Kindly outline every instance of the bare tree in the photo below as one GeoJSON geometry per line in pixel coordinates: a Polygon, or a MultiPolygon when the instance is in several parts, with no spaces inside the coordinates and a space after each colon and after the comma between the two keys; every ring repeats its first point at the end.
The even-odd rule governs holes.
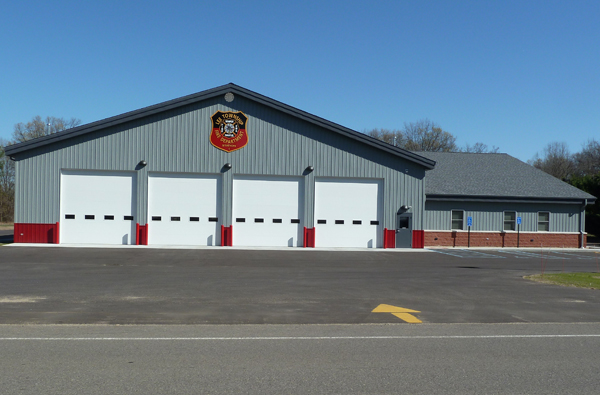
{"type": "Polygon", "coordinates": [[[405,123],[403,130],[375,129],[363,132],[370,136],[381,140],[392,145],[413,151],[424,151],[451,152],[459,150],[456,144],[456,137],[450,133],[445,131],[435,123],[427,119],[423,119],[416,122],[409,123],[405,123]]]}
{"type": "Polygon", "coordinates": [[[404,139],[402,131],[398,130],[380,129],[373,129],[369,131],[364,131],[363,133],[392,145],[403,147],[404,145],[404,139]]]}
{"type": "Polygon", "coordinates": [[[562,180],[569,180],[573,174],[575,167],[573,157],[569,150],[566,142],[551,142],[543,149],[543,156],[541,157],[537,153],[528,163],[541,170],[562,180]]]}
{"type": "Polygon", "coordinates": [[[76,118],[67,119],[50,116],[46,117],[44,121],[39,115],[32,118],[32,120],[26,123],[19,123],[14,126],[13,139],[17,142],[22,142],[55,133],[81,125],[81,120],[76,118]]]}
{"type": "Polygon", "coordinates": [[[470,153],[496,153],[499,151],[499,147],[494,146],[491,148],[488,147],[488,145],[481,142],[478,142],[473,145],[472,146],[467,143],[464,149],[463,148],[463,152],[470,153]]]}
{"type": "Polygon", "coordinates": [[[404,147],[409,150],[414,151],[445,152],[455,152],[459,150],[456,144],[456,137],[450,133],[444,130],[438,125],[428,119],[423,119],[416,122],[405,123],[403,131],[403,135],[406,140],[404,147]]]}
{"type": "Polygon", "coordinates": [[[15,167],[14,162],[6,156],[3,147],[12,144],[26,141],[55,133],[81,125],[81,120],[76,118],[66,119],[49,116],[44,119],[39,115],[32,118],[32,120],[26,123],[19,123],[14,126],[13,135],[13,141],[8,141],[0,139],[0,222],[12,222],[14,218],[15,167]]]}
{"type": "Polygon", "coordinates": [[[15,187],[14,178],[14,163],[5,154],[3,147],[8,145],[6,141],[0,138],[0,223],[13,221],[14,209],[14,185],[15,187]]]}
{"type": "Polygon", "coordinates": [[[594,139],[590,139],[584,144],[581,151],[573,155],[576,176],[592,176],[600,174],[600,143],[594,139]]]}

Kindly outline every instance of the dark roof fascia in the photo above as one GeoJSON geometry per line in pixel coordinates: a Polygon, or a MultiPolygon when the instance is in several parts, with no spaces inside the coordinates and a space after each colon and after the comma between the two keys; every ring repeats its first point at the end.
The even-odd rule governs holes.
{"type": "Polygon", "coordinates": [[[8,157],[19,153],[106,128],[179,107],[191,104],[230,92],[241,96],[317,125],[345,136],[416,163],[430,170],[434,168],[435,161],[421,156],[414,153],[391,145],[367,135],[342,126],[252,91],[232,83],[147,107],[98,121],[32,140],[5,147],[5,152],[8,157]]]}
{"type": "Polygon", "coordinates": [[[426,201],[450,201],[454,202],[458,201],[475,202],[490,202],[513,203],[542,203],[565,204],[593,204],[596,199],[570,198],[558,198],[536,197],[518,197],[510,196],[502,197],[494,196],[490,197],[484,196],[445,195],[426,194],[426,201]]]}
{"type": "Polygon", "coordinates": [[[94,122],[69,129],[53,134],[5,147],[5,151],[6,155],[12,155],[32,149],[40,147],[61,141],[127,122],[190,104],[219,95],[227,85],[189,95],[118,115],[94,122]]]}
{"type": "Polygon", "coordinates": [[[370,145],[419,164],[430,170],[435,167],[435,161],[406,150],[399,148],[367,135],[353,130],[309,113],[246,89],[232,84],[230,84],[246,95],[246,97],[262,104],[269,106],[293,116],[341,134],[358,141],[370,145]]]}

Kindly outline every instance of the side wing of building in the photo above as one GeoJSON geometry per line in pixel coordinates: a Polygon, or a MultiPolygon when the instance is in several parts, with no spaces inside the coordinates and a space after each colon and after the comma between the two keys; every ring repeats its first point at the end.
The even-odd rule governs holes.
{"type": "Polygon", "coordinates": [[[428,173],[426,181],[426,195],[424,231],[425,246],[444,246],[461,247],[470,246],[507,247],[583,247],[586,241],[585,224],[585,205],[596,201],[594,197],[522,162],[505,154],[433,153],[423,153],[424,156],[436,161],[436,169],[428,173]]]}

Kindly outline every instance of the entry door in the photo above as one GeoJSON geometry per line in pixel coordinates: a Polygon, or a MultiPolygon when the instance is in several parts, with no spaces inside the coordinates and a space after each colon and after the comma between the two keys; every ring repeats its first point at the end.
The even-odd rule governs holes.
{"type": "Polygon", "coordinates": [[[214,175],[184,174],[177,173],[153,173],[148,176],[148,244],[161,245],[198,245],[209,246],[220,245],[220,231],[221,219],[220,215],[221,189],[221,177],[214,175]]]}
{"type": "Polygon", "coordinates": [[[290,247],[303,245],[302,235],[303,231],[302,198],[302,179],[294,177],[264,177],[240,176],[233,179],[233,246],[275,246],[290,247]]]}
{"type": "Polygon", "coordinates": [[[402,213],[397,215],[396,234],[396,248],[412,248],[412,239],[413,217],[412,213],[402,213]]]}
{"type": "Polygon", "coordinates": [[[359,179],[318,179],[315,183],[315,247],[366,247],[371,248],[382,247],[381,233],[382,199],[381,180],[359,179]]]}
{"type": "Polygon", "coordinates": [[[136,178],[135,173],[123,172],[88,171],[71,171],[63,170],[61,174],[60,215],[60,242],[67,244],[71,243],[80,244],[135,244],[135,202],[136,178]]]}

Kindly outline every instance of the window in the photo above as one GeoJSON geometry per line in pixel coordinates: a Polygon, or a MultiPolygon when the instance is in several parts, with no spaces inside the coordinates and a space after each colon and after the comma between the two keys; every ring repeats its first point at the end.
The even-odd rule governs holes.
{"type": "Polygon", "coordinates": [[[516,212],[509,211],[505,211],[504,214],[504,225],[503,229],[506,231],[515,231],[516,229],[516,212]]]}
{"type": "Polygon", "coordinates": [[[550,213],[548,212],[539,212],[538,215],[538,231],[542,232],[547,232],[549,231],[550,213]]]}
{"type": "Polygon", "coordinates": [[[451,229],[454,230],[462,230],[464,229],[463,224],[464,215],[464,211],[460,210],[452,210],[451,216],[452,214],[451,229]]]}
{"type": "Polygon", "coordinates": [[[399,229],[408,229],[410,225],[409,217],[400,217],[399,220],[399,229]]]}

